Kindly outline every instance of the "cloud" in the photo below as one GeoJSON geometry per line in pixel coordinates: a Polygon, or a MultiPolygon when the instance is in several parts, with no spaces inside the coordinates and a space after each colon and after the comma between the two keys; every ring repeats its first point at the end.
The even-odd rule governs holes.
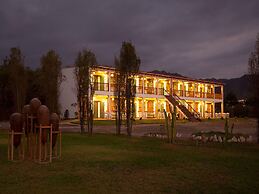
{"type": "Polygon", "coordinates": [[[259,30],[259,2],[255,0],[246,1],[240,0],[226,1],[220,0],[216,1],[208,0],[187,1],[131,0],[94,0],[78,0],[72,1],[50,0],[3,0],[0,7],[0,59],[8,54],[10,47],[19,46],[26,57],[26,63],[32,67],[38,67],[40,57],[49,49],[55,49],[61,55],[64,65],[72,65],[78,51],[84,48],[88,48],[94,51],[100,64],[113,65],[114,56],[118,55],[122,41],[129,40],[134,44],[142,62],[141,69],[147,71],[157,69],[175,72],[194,77],[234,77],[239,76],[246,72],[247,66],[247,59],[254,45],[256,34],[259,30]]]}

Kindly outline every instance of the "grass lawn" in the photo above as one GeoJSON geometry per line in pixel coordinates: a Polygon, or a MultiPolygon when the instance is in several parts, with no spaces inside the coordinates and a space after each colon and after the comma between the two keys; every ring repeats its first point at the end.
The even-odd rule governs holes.
{"type": "Polygon", "coordinates": [[[212,144],[196,146],[189,142],[182,143],[177,145],[169,145],[157,139],[147,138],[130,138],[123,136],[119,137],[111,135],[103,135],[97,134],[90,137],[77,134],[71,134],[67,133],[63,134],[63,158],[47,165],[39,165],[29,161],[19,162],[7,162],[7,135],[2,132],[0,136],[0,193],[115,193],[259,193],[259,148],[257,145],[247,144],[240,145],[232,144],[227,147],[219,144],[212,144]]]}

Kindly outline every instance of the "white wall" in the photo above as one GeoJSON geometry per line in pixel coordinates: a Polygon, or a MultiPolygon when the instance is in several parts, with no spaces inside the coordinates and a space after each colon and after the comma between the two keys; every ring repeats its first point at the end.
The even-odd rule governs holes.
{"type": "Polygon", "coordinates": [[[61,115],[63,118],[65,110],[68,109],[69,113],[69,118],[75,118],[76,106],[72,106],[72,104],[77,103],[77,94],[75,78],[74,73],[74,67],[70,67],[66,68],[63,68],[62,70],[62,74],[64,78],[60,86],[60,94],[59,101],[60,105],[61,115]]]}

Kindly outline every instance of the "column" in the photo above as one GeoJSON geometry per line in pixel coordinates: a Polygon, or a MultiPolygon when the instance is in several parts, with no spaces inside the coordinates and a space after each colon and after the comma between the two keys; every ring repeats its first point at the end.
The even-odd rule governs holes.
{"type": "Polygon", "coordinates": [[[193,86],[193,96],[195,99],[196,95],[196,89],[197,83],[196,85],[194,81],[193,86]]]}
{"type": "Polygon", "coordinates": [[[212,85],[213,89],[213,94],[214,92],[213,97],[215,101],[215,85],[212,85]]]}
{"type": "Polygon", "coordinates": [[[110,71],[108,71],[108,90],[110,93],[110,88],[111,76],[110,71]]]}
{"type": "Polygon", "coordinates": [[[186,83],[182,82],[183,85],[182,90],[183,96],[185,96],[185,84],[186,83]]]}
{"type": "Polygon", "coordinates": [[[144,85],[144,77],[142,77],[142,94],[146,93],[144,91],[145,86],[144,85]]]}
{"type": "Polygon", "coordinates": [[[205,83],[204,86],[204,98],[207,98],[207,88],[205,83]]]}
{"type": "Polygon", "coordinates": [[[170,92],[169,90],[171,96],[172,94],[173,96],[173,79],[171,77],[170,82],[170,92]]]}
{"type": "Polygon", "coordinates": [[[136,117],[139,117],[139,100],[137,98],[135,101],[135,105],[136,117]]]}
{"type": "Polygon", "coordinates": [[[212,114],[212,118],[215,118],[215,102],[213,102],[212,105],[213,109],[212,114]]]}
{"type": "Polygon", "coordinates": [[[108,95],[107,104],[108,110],[107,111],[108,115],[108,119],[111,119],[111,106],[110,99],[110,95],[108,95]]]}
{"type": "Polygon", "coordinates": [[[202,104],[203,104],[202,110],[203,114],[203,118],[205,118],[205,113],[206,109],[205,108],[206,104],[204,100],[202,104]]]}
{"type": "Polygon", "coordinates": [[[144,118],[144,113],[145,107],[144,98],[142,96],[142,118],[144,118]]]}

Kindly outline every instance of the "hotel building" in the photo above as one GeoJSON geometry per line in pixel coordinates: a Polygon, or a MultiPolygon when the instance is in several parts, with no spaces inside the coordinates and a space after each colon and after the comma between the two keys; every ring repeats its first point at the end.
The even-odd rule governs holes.
{"type": "MultiPolygon", "coordinates": [[[[185,77],[145,72],[140,72],[135,78],[136,87],[135,110],[136,119],[140,118],[147,119],[160,119],[164,117],[163,109],[169,112],[169,104],[177,106],[177,117],[180,119],[198,120],[204,118],[219,118],[227,116],[225,115],[223,107],[223,84],[221,83],[189,78],[185,77]]],[[[94,118],[99,119],[115,119],[116,102],[115,71],[113,67],[97,66],[92,69],[91,75],[95,92],[93,99],[94,118]]],[[[60,97],[59,102],[61,106],[61,113],[63,116],[66,110],[69,112],[69,118],[75,118],[78,112],[76,82],[74,72],[74,67],[62,68],[62,72],[64,79],[60,87],[60,97]]]]}

